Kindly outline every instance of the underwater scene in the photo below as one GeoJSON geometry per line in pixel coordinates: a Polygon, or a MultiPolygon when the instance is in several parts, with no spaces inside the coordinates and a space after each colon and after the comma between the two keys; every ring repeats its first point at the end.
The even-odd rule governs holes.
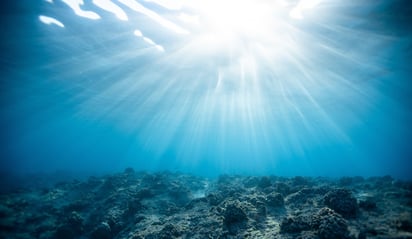
{"type": "Polygon", "coordinates": [[[407,0],[15,0],[0,2],[1,35],[0,51],[0,238],[82,239],[207,238],[232,239],[238,238],[309,239],[412,239],[412,2],[407,0]]]}

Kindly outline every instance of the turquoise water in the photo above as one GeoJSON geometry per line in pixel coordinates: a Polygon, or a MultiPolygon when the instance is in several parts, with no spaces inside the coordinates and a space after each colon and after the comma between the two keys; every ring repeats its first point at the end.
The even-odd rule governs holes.
{"type": "Polygon", "coordinates": [[[213,176],[224,173],[321,176],[390,175],[399,178],[411,178],[412,150],[410,144],[412,133],[411,73],[412,45],[411,9],[409,1],[246,1],[85,1],[83,5],[73,0],[36,1],[20,0],[13,3],[2,3],[1,74],[0,119],[1,135],[0,157],[2,172],[52,172],[58,170],[78,172],[114,172],[130,166],[138,170],[166,170],[213,176]]]}

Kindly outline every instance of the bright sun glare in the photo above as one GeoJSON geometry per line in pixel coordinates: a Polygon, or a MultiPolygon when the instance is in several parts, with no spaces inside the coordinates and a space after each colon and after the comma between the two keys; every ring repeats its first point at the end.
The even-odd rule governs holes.
{"type": "Polygon", "coordinates": [[[204,20],[207,25],[209,30],[220,35],[250,35],[267,30],[268,30],[268,24],[272,19],[270,9],[268,9],[266,5],[252,0],[245,0],[235,1],[237,0],[223,1],[214,0],[210,1],[203,1],[199,7],[202,14],[204,14],[204,20]]]}
{"type": "Polygon", "coordinates": [[[254,55],[263,53],[258,53],[256,51],[271,52],[278,56],[278,51],[296,50],[297,46],[292,38],[300,37],[299,30],[294,27],[294,23],[302,21],[307,10],[313,8],[320,3],[320,0],[303,0],[296,2],[285,0],[227,0],[223,1],[219,0],[193,0],[184,2],[184,7],[194,13],[194,16],[181,16],[191,20],[195,30],[191,35],[194,50],[198,49],[205,50],[209,52],[218,52],[222,53],[227,50],[234,54],[241,55],[245,53],[254,55]]]}
{"type": "Polygon", "coordinates": [[[193,10],[199,14],[199,24],[201,25],[203,37],[208,37],[213,40],[208,44],[214,44],[225,43],[241,39],[259,39],[266,38],[268,34],[281,29],[280,26],[285,16],[288,17],[287,12],[285,15],[285,8],[281,5],[279,1],[264,1],[242,0],[228,0],[224,1],[214,0],[208,1],[195,1],[188,3],[193,10]]]}

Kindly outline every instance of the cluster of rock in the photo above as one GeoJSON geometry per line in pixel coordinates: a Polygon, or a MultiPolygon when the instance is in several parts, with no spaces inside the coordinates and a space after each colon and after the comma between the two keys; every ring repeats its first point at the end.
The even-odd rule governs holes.
{"type": "Polygon", "coordinates": [[[122,173],[100,177],[91,177],[86,181],[72,181],[58,184],[49,188],[33,188],[21,189],[0,195],[0,238],[39,238],[80,239],[84,238],[99,239],[220,238],[288,238],[317,239],[412,238],[412,183],[394,180],[390,177],[370,178],[366,179],[359,177],[335,180],[322,178],[308,178],[302,177],[286,178],[273,176],[267,177],[237,176],[224,175],[214,180],[176,173],[164,172],[158,173],[136,172],[130,168],[122,173]]]}

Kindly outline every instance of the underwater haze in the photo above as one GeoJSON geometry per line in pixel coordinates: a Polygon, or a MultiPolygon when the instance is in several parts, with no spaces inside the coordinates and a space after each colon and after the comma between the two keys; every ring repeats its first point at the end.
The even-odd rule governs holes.
{"type": "Polygon", "coordinates": [[[405,0],[169,0],[20,0],[1,2],[1,40],[0,151],[1,171],[9,173],[28,173],[65,171],[77,173],[117,172],[129,166],[137,170],[162,171],[177,171],[205,176],[224,174],[302,176],[371,176],[390,175],[396,178],[412,178],[412,63],[412,4],[405,0]]]}

